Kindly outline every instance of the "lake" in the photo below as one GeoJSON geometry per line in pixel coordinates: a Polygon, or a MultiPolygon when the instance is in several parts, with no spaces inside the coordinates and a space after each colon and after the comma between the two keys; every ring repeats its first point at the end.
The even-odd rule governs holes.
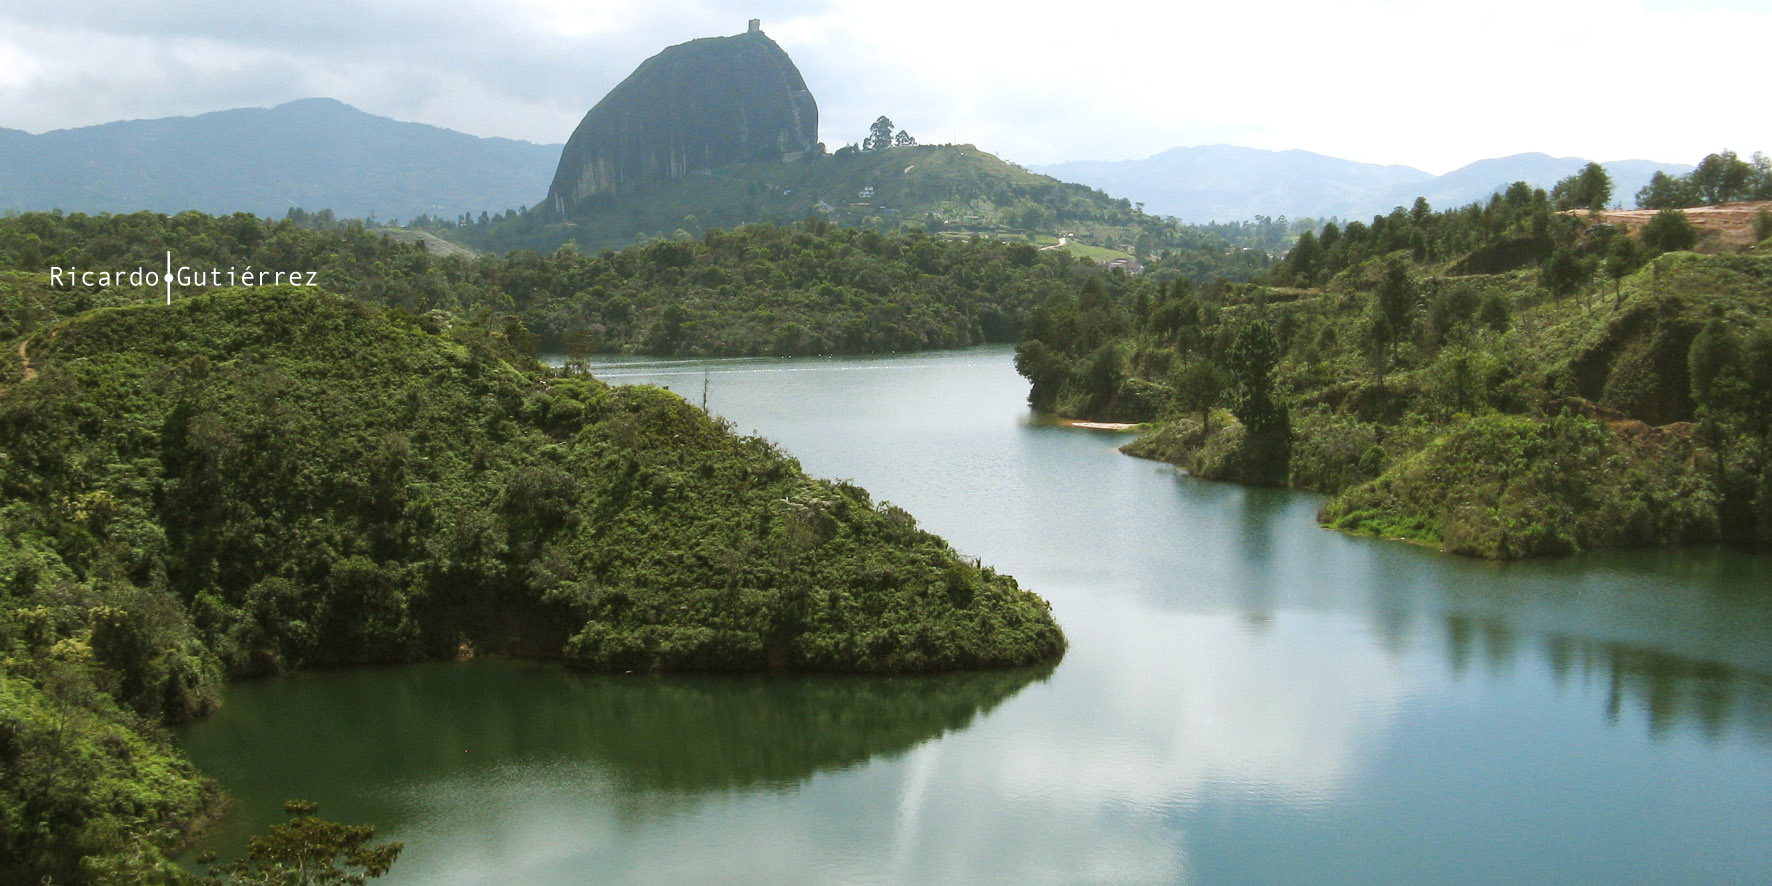
{"type": "Polygon", "coordinates": [[[208,844],[228,852],[281,816],[283,799],[313,799],[330,820],[372,823],[407,847],[386,884],[731,882],[740,883],[1772,882],[1772,559],[1721,549],[1609,552],[1504,565],[1461,559],[1407,544],[1339,535],[1316,526],[1317,495],[1204,481],[1115,451],[1129,435],[1063,427],[1030,413],[1007,347],[875,358],[605,362],[592,370],[610,382],[666,385],[748,432],[776,441],[814,475],[851,480],[914,514],[923,526],[1050,600],[1071,646],[1056,668],[923,678],[595,676],[524,662],[484,661],[314,672],[230,685],[222,712],[180,733],[192,758],[238,797],[240,813],[208,844]]]}

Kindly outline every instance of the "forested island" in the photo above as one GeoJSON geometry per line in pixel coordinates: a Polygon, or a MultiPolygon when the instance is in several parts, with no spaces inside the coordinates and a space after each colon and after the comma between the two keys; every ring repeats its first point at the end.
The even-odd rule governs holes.
{"type": "MultiPolygon", "coordinates": [[[[1518,183],[1487,202],[1436,213],[1422,200],[1385,216],[1304,234],[1275,269],[1251,284],[1134,283],[1118,288],[1094,281],[1036,311],[1017,350],[1017,368],[1031,381],[1031,405],[1066,416],[1153,423],[1127,452],[1175,462],[1198,476],[1318,490],[1332,495],[1320,518],[1337,529],[1429,543],[1453,552],[1504,559],[1601,547],[1727,542],[1764,550],[1772,540],[1772,208],[1732,209],[1738,229],[1701,228],[1676,207],[1607,221],[1595,213],[1612,199],[1604,173],[1595,165],[1546,192],[1518,183]],[[1728,242],[1736,237],[1757,245],[1740,252],[1728,242]]],[[[1688,204],[1772,197],[1772,168],[1714,154],[1682,181],[1656,181],[1640,199],[1688,204]]]]}
{"type": "Polygon", "coordinates": [[[176,878],[164,860],[213,809],[219,792],[174,749],[161,727],[214,709],[225,680],[298,668],[503,653],[601,670],[918,672],[1031,664],[1060,656],[1065,641],[1041,599],[919,529],[911,516],[851,484],[814,480],[766,440],[741,436],[666,390],[611,387],[586,375],[542,368],[500,328],[294,288],[231,289],[135,306],[82,308],[32,274],[1,276],[9,342],[0,383],[0,691],[6,698],[0,726],[0,881],[176,878]]]}

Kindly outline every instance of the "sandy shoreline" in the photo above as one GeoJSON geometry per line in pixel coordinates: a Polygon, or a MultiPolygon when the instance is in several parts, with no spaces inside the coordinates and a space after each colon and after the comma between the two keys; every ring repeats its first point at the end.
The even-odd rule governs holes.
{"type": "Polygon", "coordinates": [[[1130,430],[1136,427],[1136,423],[1087,421],[1067,419],[1060,419],[1059,423],[1064,426],[1096,430],[1121,431],[1130,430]]]}

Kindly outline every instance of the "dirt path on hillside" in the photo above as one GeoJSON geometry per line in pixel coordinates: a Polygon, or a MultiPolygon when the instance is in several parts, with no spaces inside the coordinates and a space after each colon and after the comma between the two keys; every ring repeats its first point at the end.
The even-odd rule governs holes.
{"type": "MultiPolygon", "coordinates": [[[[37,370],[31,366],[31,362],[27,352],[27,347],[29,343],[29,338],[24,341],[21,341],[17,349],[17,353],[21,361],[22,367],[22,374],[21,383],[35,379],[38,374],[37,370]]],[[[0,387],[0,399],[4,398],[11,386],[0,387]]]]}
{"type": "MultiPolygon", "coordinates": [[[[1733,251],[1743,250],[1755,245],[1752,228],[1754,216],[1762,209],[1772,210],[1772,201],[1756,201],[1686,208],[1682,211],[1701,233],[1714,232],[1717,248],[1733,251]]],[[[1637,209],[1633,210],[1603,210],[1590,214],[1584,210],[1573,210],[1570,214],[1590,218],[1594,221],[1623,226],[1634,233],[1655,216],[1657,210],[1637,209]]],[[[1699,247],[1705,246],[1702,239],[1699,247]]]]}

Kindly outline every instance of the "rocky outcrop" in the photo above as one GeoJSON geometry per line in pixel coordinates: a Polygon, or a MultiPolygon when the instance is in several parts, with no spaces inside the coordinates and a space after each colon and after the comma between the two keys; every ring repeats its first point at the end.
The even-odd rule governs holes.
{"type": "Polygon", "coordinates": [[[776,158],[812,148],[817,140],[817,106],[802,77],[786,53],[753,22],[747,33],[721,38],[704,38],[673,46],[646,61],[588,112],[566,145],[548,196],[548,206],[565,214],[587,198],[714,169],[728,164],[776,158]]]}

